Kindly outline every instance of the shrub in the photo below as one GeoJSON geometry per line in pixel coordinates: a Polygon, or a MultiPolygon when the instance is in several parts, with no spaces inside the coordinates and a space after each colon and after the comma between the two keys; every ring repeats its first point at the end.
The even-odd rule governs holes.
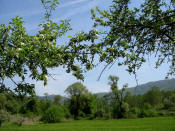
{"type": "Polygon", "coordinates": [[[141,110],[139,117],[153,117],[158,116],[158,114],[155,109],[153,109],[149,103],[144,103],[144,105],[142,109],[141,110]]]}
{"type": "Polygon", "coordinates": [[[25,118],[19,115],[19,114],[17,115],[13,115],[10,120],[10,122],[14,124],[14,125],[21,126],[22,126],[25,120],[25,118]]]}
{"type": "Polygon", "coordinates": [[[125,103],[125,101],[122,105],[122,112],[123,110],[122,115],[123,118],[127,118],[128,117],[129,107],[128,103],[125,103]]]}
{"type": "Polygon", "coordinates": [[[158,111],[158,116],[166,116],[166,111],[162,110],[158,111]]]}
{"type": "Polygon", "coordinates": [[[139,117],[138,116],[140,113],[140,109],[135,107],[133,108],[131,108],[128,114],[128,118],[134,119],[139,117]]]}
{"type": "Polygon", "coordinates": [[[141,109],[140,117],[153,117],[158,116],[158,113],[153,109],[147,109],[149,110],[144,109],[142,111],[141,109]]]}
{"type": "Polygon", "coordinates": [[[68,119],[72,118],[71,114],[67,107],[65,106],[63,107],[64,111],[64,114],[66,119],[68,119]]]}
{"type": "Polygon", "coordinates": [[[135,119],[138,118],[137,114],[135,114],[131,112],[130,113],[129,111],[128,116],[127,118],[131,119],[135,119]]]}
{"type": "Polygon", "coordinates": [[[43,122],[48,123],[53,123],[60,122],[64,117],[64,112],[62,108],[58,106],[54,105],[53,105],[49,107],[44,113],[41,119],[43,122]]]}
{"type": "Polygon", "coordinates": [[[8,121],[9,121],[10,116],[9,113],[3,110],[0,110],[0,126],[1,126],[3,122],[8,121]]]}
{"type": "Polygon", "coordinates": [[[94,118],[103,118],[105,115],[105,111],[102,109],[99,110],[94,113],[94,118]]]}
{"type": "Polygon", "coordinates": [[[148,110],[148,113],[149,117],[154,117],[158,116],[158,112],[157,114],[156,110],[152,109],[153,110],[148,110]]]}

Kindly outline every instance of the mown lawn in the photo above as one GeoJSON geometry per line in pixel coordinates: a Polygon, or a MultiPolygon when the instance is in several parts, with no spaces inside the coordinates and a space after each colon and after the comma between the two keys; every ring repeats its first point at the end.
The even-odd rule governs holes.
{"type": "Polygon", "coordinates": [[[55,124],[42,124],[23,126],[20,127],[15,125],[5,125],[1,127],[0,126],[0,131],[175,131],[175,117],[158,117],[156,118],[150,118],[136,119],[132,119],[112,120],[83,120],[67,122],[63,122],[55,124]]]}

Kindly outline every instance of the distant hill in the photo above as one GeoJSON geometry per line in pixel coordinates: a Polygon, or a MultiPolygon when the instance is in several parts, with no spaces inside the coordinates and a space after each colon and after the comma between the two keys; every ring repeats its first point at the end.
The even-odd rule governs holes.
{"type": "MultiPolygon", "coordinates": [[[[56,95],[50,95],[48,96],[48,100],[49,100],[53,101],[55,96],[56,95]]],[[[45,99],[45,96],[38,96],[39,101],[40,100],[45,99]]],[[[63,102],[66,98],[67,97],[62,96],[62,100],[63,102]]]]}
{"type": "Polygon", "coordinates": [[[162,90],[169,91],[175,90],[175,79],[170,79],[166,80],[162,80],[153,82],[149,82],[144,84],[142,84],[136,87],[128,88],[127,90],[131,91],[132,94],[143,94],[147,92],[154,86],[159,87],[161,91],[162,90]]]}
{"type": "MultiPolygon", "coordinates": [[[[147,92],[154,86],[159,87],[161,91],[162,90],[169,91],[175,90],[175,79],[169,79],[167,80],[162,80],[153,82],[149,82],[144,84],[142,84],[136,87],[127,88],[126,91],[130,91],[132,95],[139,94],[143,94],[147,92]]],[[[110,92],[103,92],[101,93],[96,93],[97,96],[102,97],[110,92]]],[[[56,95],[49,95],[48,98],[50,100],[54,100],[54,96],[56,95]]],[[[45,99],[45,96],[40,96],[37,98],[41,99],[45,99]]],[[[67,98],[66,97],[62,97],[63,101],[67,98]]]]}
{"type": "MultiPolygon", "coordinates": [[[[56,95],[49,95],[48,98],[50,100],[54,100],[54,96],[56,95]]],[[[44,99],[45,99],[45,96],[38,96],[39,100],[44,99]]]]}
{"type": "MultiPolygon", "coordinates": [[[[136,87],[127,88],[126,91],[130,91],[132,95],[143,94],[149,91],[149,89],[150,91],[152,87],[155,86],[160,88],[160,90],[171,91],[175,90],[175,79],[170,79],[166,80],[162,80],[153,82],[149,82],[144,84],[142,84],[136,87]]],[[[105,92],[101,93],[96,93],[97,96],[101,97],[109,93],[110,92],[105,92]]]]}

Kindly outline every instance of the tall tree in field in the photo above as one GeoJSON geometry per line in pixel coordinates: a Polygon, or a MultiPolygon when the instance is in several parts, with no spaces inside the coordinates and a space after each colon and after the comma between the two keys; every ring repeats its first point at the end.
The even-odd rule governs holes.
{"type": "Polygon", "coordinates": [[[92,109],[93,105],[92,106],[93,98],[91,94],[82,83],[78,82],[77,82],[73,84],[68,87],[65,91],[68,95],[69,99],[69,107],[70,111],[74,118],[74,119],[78,119],[78,117],[85,117],[87,114],[91,114],[92,113],[92,109]]]}
{"type": "Polygon", "coordinates": [[[127,88],[127,84],[122,87],[124,88],[120,89],[118,87],[118,83],[119,77],[115,76],[109,76],[109,84],[111,87],[111,92],[112,90],[111,94],[113,109],[113,115],[114,113],[113,117],[121,118],[125,115],[123,114],[127,112],[129,108],[128,109],[128,104],[124,102],[124,97],[125,93],[124,95],[125,91],[124,93],[126,86],[127,88]]]}

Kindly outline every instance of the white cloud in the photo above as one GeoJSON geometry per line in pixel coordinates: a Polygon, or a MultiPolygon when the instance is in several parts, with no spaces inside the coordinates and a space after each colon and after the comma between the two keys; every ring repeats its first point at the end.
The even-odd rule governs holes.
{"type": "MultiPolygon", "coordinates": [[[[39,10],[38,8],[34,10],[29,9],[27,10],[20,11],[12,12],[1,14],[0,15],[2,17],[6,17],[13,16],[11,17],[15,16],[13,17],[18,16],[27,17],[41,14],[42,13],[42,9],[40,5],[39,10]]],[[[68,7],[72,6],[73,5],[78,4],[89,0],[75,0],[70,2],[64,4],[64,3],[59,5],[57,9],[68,7]]]]}
{"type": "MultiPolygon", "coordinates": [[[[90,9],[96,6],[97,6],[100,1],[96,1],[92,0],[94,1],[89,1],[88,4],[83,4],[85,5],[77,7],[73,9],[71,10],[73,11],[70,11],[67,13],[61,16],[60,17],[59,19],[66,19],[79,14],[82,13],[87,12],[85,11],[90,11],[90,9]]],[[[79,0],[82,2],[83,1],[87,1],[85,0],[79,0]]],[[[56,20],[57,20],[57,19],[53,19],[56,20]]]]}
{"type": "Polygon", "coordinates": [[[60,4],[58,7],[58,10],[60,8],[69,7],[73,5],[78,4],[82,2],[89,1],[87,0],[75,0],[64,4],[60,4]]]}
{"type": "Polygon", "coordinates": [[[37,15],[42,13],[43,12],[39,9],[35,10],[28,10],[20,11],[12,12],[1,14],[0,15],[2,17],[9,17],[22,16],[22,17],[31,16],[37,15]]]}

